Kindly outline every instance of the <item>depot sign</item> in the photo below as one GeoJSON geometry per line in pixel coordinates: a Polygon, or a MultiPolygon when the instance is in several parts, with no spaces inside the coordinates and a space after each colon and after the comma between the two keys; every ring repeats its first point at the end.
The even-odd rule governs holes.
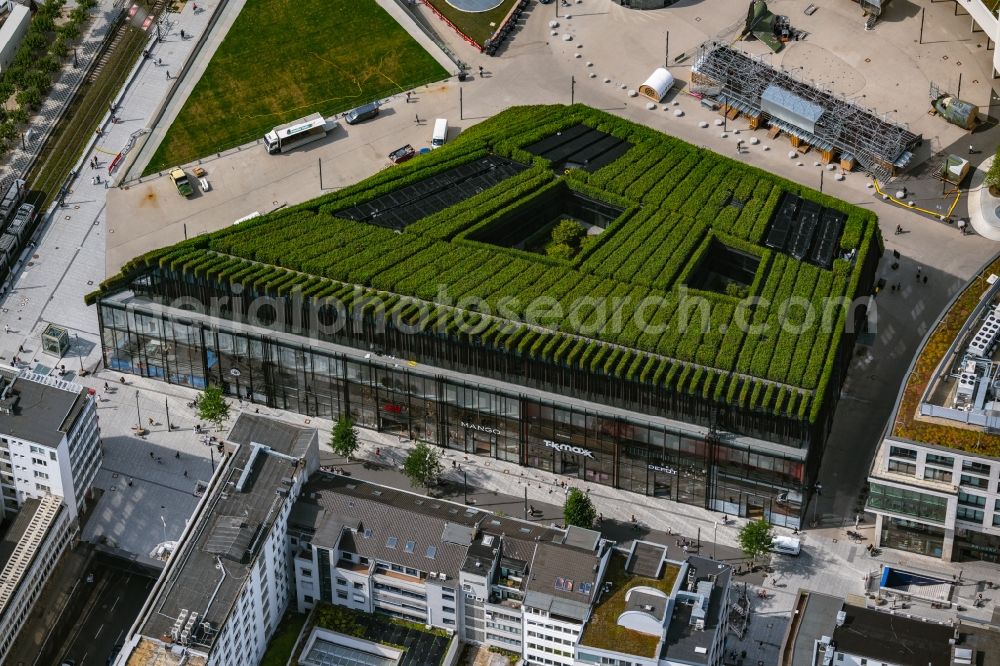
{"type": "Polygon", "coordinates": [[[499,429],[471,423],[463,421],[461,421],[460,424],[464,428],[476,430],[478,431],[495,435],[499,435],[502,433],[499,429]]]}
{"type": "Polygon", "coordinates": [[[675,475],[677,474],[676,469],[670,467],[666,467],[660,466],[653,464],[648,464],[647,468],[652,471],[675,475]]]}
{"type": "Polygon", "coordinates": [[[571,445],[570,444],[560,443],[545,439],[543,443],[545,446],[561,452],[567,452],[587,457],[593,459],[594,457],[592,451],[588,449],[571,445]]]}

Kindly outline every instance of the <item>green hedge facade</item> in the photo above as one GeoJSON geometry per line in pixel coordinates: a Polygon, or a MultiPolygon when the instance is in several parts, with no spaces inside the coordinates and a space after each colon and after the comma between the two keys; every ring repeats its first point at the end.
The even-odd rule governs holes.
{"type": "MultiPolygon", "coordinates": [[[[231,297],[239,293],[245,303],[259,295],[285,297],[286,322],[333,297],[357,315],[332,340],[356,346],[371,346],[402,358],[479,373],[530,386],[583,395],[595,401],[706,424],[799,446],[824,438],[865,307],[845,304],[870,292],[882,244],[875,214],[658,132],[585,106],[516,107],[472,128],[446,146],[345,189],[281,211],[138,257],[87,298],[92,302],[109,292],[130,288],[158,299],[231,297]],[[482,229],[511,217],[525,201],[562,186],[624,210],[571,260],[559,259],[473,240],[482,229]],[[527,170],[460,203],[408,226],[402,233],[337,217],[332,214],[488,154],[502,155],[530,165],[527,170]],[[761,242],[783,191],[793,193],[847,215],[840,246],[851,259],[837,258],[829,271],[764,247],[761,242]],[[593,173],[576,170],[557,174],[546,160],[527,153],[523,147],[580,122],[629,141],[633,146],[624,156],[593,173]],[[685,283],[713,239],[761,259],[746,301],[726,294],[689,289],[685,283]],[[560,305],[563,315],[524,325],[526,303],[542,297],[560,305]],[[578,307],[581,297],[603,299],[621,324],[600,326],[602,313],[578,307]],[[694,316],[684,299],[695,296],[709,305],[708,326],[682,326],[694,316]],[[803,307],[782,308],[789,300],[810,306],[827,325],[793,327],[804,323],[803,307]],[[474,331],[461,330],[453,306],[464,298],[485,304],[462,312],[474,331]],[[401,331],[418,320],[426,323],[419,334],[401,331]],[[375,294],[380,303],[361,304],[375,294]],[[438,286],[447,285],[447,303],[438,286]],[[752,327],[733,325],[740,318],[752,327]]],[[[222,314],[239,319],[239,308],[222,314]]]]}

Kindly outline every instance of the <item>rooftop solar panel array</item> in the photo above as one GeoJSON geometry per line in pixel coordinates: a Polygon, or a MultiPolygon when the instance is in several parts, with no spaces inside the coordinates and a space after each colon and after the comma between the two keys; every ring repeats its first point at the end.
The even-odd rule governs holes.
{"type": "Polygon", "coordinates": [[[843,213],[829,208],[825,208],[814,202],[804,200],[795,195],[785,193],[782,198],[775,213],[765,240],[765,245],[775,250],[787,253],[798,260],[805,261],[827,269],[831,268],[837,253],[846,218],[843,213]]]}
{"type": "Polygon", "coordinates": [[[524,170],[525,165],[498,156],[489,156],[453,168],[355,206],[337,211],[335,216],[393,229],[400,230],[417,221],[454,205],[483,191],[524,170]]]}
{"type": "Polygon", "coordinates": [[[580,168],[589,172],[594,172],[624,154],[633,144],[582,124],[578,124],[560,132],[549,136],[524,148],[529,152],[551,161],[557,171],[566,168],[580,168]]]}

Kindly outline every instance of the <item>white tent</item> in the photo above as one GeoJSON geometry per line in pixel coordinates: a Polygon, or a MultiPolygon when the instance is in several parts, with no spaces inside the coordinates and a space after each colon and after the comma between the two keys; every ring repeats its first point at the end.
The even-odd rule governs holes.
{"type": "Polygon", "coordinates": [[[674,77],[666,68],[657,68],[639,89],[639,94],[643,95],[659,103],[667,92],[673,85],[675,81],[674,77]]]}

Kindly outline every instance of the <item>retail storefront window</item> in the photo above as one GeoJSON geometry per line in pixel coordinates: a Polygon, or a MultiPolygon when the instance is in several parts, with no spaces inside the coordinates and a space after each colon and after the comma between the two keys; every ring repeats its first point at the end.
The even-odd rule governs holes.
{"type": "Polygon", "coordinates": [[[928,525],[895,517],[886,517],[883,521],[883,526],[880,538],[881,547],[893,548],[919,554],[940,558],[943,552],[944,538],[944,532],[943,528],[928,525]]]}

